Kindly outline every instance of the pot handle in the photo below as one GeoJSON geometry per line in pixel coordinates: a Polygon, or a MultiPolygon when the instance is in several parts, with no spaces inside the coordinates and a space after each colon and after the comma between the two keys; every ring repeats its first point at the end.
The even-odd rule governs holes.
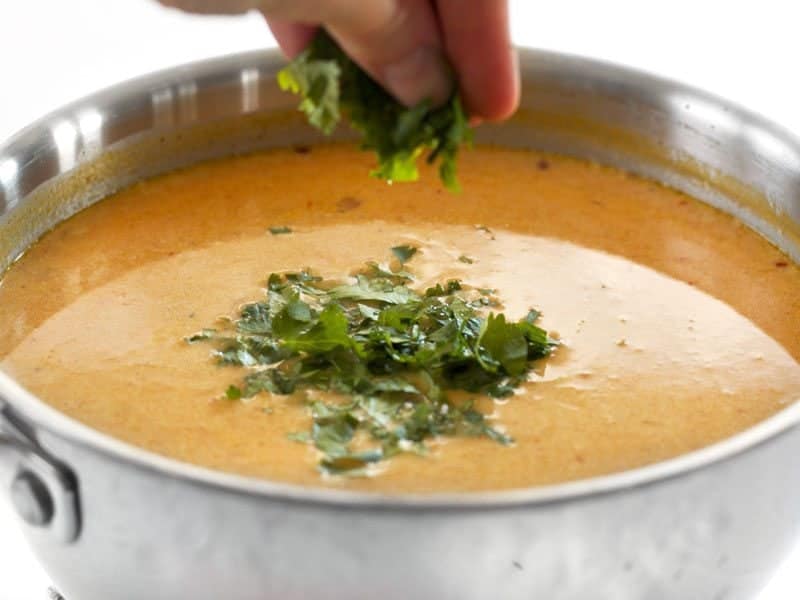
{"type": "Polygon", "coordinates": [[[7,453],[16,457],[16,468],[9,490],[11,503],[19,517],[30,526],[48,530],[53,537],[63,543],[70,543],[76,540],[80,532],[80,520],[78,482],[72,470],[41,447],[36,438],[33,427],[15,413],[9,404],[0,396],[0,459],[7,453]]]}

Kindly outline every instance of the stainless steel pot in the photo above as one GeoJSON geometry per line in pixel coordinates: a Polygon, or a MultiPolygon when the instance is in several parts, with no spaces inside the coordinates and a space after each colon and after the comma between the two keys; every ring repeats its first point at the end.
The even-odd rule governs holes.
{"type": "MultiPolygon", "coordinates": [[[[108,438],[52,410],[7,377],[0,374],[0,495],[10,497],[31,545],[58,587],[70,600],[144,599],[383,598],[488,599],[748,599],[758,590],[790,545],[800,539],[800,403],[747,431],[705,449],[648,467],[574,483],[508,492],[422,496],[387,496],[307,489],[224,474],[172,461],[108,438]]],[[[86,205],[135,180],[205,158],[276,145],[313,141],[315,136],[292,111],[293,99],[278,92],[272,82],[281,62],[277,54],[257,52],[181,67],[112,88],[52,113],[0,146],[0,271],[48,228],[86,205]]],[[[789,133],[738,107],[685,86],[594,61],[535,51],[522,51],[523,109],[511,123],[480,128],[478,140],[548,149],[591,158],[656,178],[731,212],[781,246],[795,260],[800,259],[800,142],[789,133]]]]}

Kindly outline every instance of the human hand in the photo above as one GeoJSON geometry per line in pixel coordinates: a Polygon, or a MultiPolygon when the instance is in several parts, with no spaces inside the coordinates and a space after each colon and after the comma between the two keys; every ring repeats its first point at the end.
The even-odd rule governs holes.
{"type": "Polygon", "coordinates": [[[467,110],[474,119],[497,120],[511,116],[519,102],[519,78],[516,54],[510,42],[507,0],[294,0],[159,0],[161,4],[192,12],[234,14],[256,9],[264,15],[280,46],[289,57],[296,55],[308,44],[318,26],[323,25],[348,54],[404,104],[411,105],[428,98],[438,102],[444,101],[452,91],[453,79],[448,63],[452,66],[467,110]]]}

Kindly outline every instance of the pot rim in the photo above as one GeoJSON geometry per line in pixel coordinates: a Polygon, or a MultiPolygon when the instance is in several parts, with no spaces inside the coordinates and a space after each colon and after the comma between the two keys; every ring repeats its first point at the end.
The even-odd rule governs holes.
{"type": "MultiPolygon", "coordinates": [[[[800,400],[744,431],[700,449],[663,461],[620,472],[568,482],[500,491],[414,494],[358,492],[318,487],[308,487],[222,472],[182,462],[121,441],[85,425],[53,408],[15,382],[9,375],[0,370],[0,411],[7,410],[33,424],[36,429],[96,452],[107,454],[136,468],[212,488],[279,501],[307,503],[341,508],[411,510],[428,509],[442,510],[507,508],[575,501],[654,485],[735,459],[738,455],[775,440],[800,425],[800,400]]],[[[48,124],[87,105],[106,104],[149,89],[221,74],[245,65],[277,68],[283,62],[278,50],[256,50],[186,63],[133,78],[83,97],[49,113],[20,130],[0,145],[0,159],[12,148],[28,144],[31,139],[49,131],[48,124]]],[[[519,48],[521,66],[540,63],[561,66],[589,68],[609,79],[646,84],[687,94],[718,106],[760,129],[771,132],[800,156],[800,138],[788,130],[758,114],[700,89],[640,70],[586,57],[530,48],[519,48]]]]}

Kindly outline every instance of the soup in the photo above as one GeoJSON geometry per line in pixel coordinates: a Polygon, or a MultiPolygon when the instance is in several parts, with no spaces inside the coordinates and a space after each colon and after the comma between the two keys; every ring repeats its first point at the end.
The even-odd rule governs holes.
{"type": "Polygon", "coordinates": [[[297,484],[385,492],[429,492],[509,489],[573,480],[635,468],[695,450],[747,428],[800,398],[800,269],[774,247],[733,218],[663,186],[611,169],[564,157],[482,146],[462,156],[461,195],[444,192],[430,172],[420,184],[391,186],[363,177],[371,159],[343,145],[270,151],[201,164],[134,185],[77,214],[43,237],[7,272],[0,287],[0,367],[53,407],[100,431],[162,455],[219,470],[297,484]],[[218,365],[206,344],[186,344],[186,337],[225,317],[235,317],[242,305],[263,298],[268,274],[307,268],[327,278],[344,278],[368,261],[385,261],[391,247],[404,245],[419,250],[407,266],[418,289],[454,278],[475,289],[495,289],[503,313],[518,320],[534,307],[543,313],[538,324],[562,341],[550,357],[536,361],[528,378],[513,395],[499,399],[468,393],[481,415],[514,440],[505,446],[487,437],[439,436],[427,442],[425,453],[401,452],[360,477],[329,476],[318,472],[319,450],[289,434],[310,429],[308,394],[276,395],[261,393],[248,400],[225,394],[245,369],[218,365]]]}

